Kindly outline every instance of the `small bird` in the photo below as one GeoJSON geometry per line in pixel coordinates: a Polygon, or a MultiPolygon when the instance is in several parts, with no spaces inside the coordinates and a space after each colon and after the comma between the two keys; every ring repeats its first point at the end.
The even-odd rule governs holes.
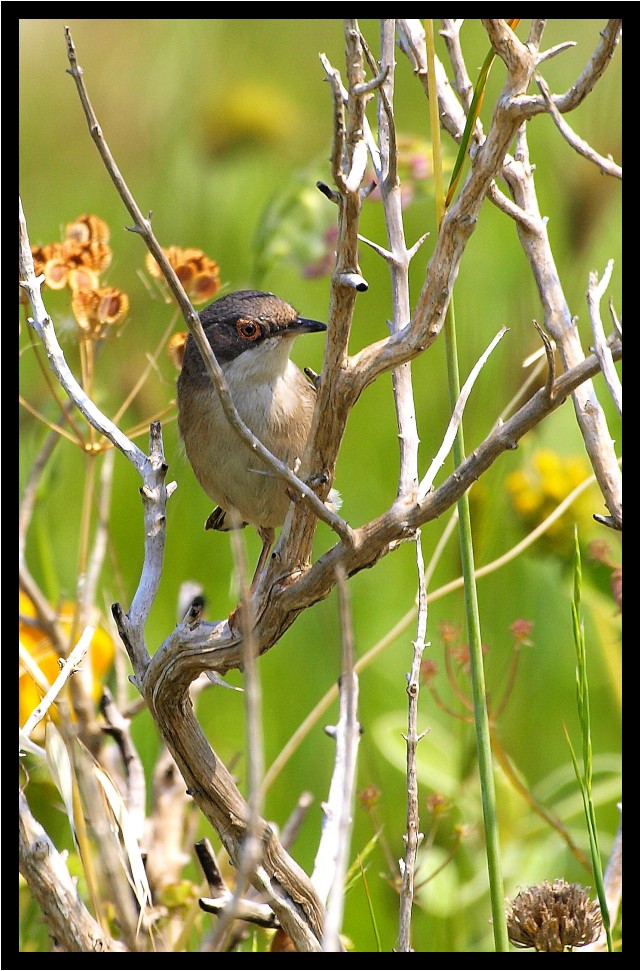
{"type": "MultiPolygon", "coordinates": [[[[236,410],[245,424],[270,451],[290,468],[302,457],[311,426],[316,390],[290,358],[293,341],[298,335],[326,331],[326,323],[301,317],[288,303],[273,294],[254,290],[242,290],[225,295],[212,303],[199,314],[207,338],[226,379],[236,410]]],[[[285,482],[268,467],[259,456],[244,443],[229,424],[194,339],[189,334],[177,383],[178,424],[188,459],[203,490],[217,505],[205,523],[205,528],[224,531],[250,523],[255,526],[263,544],[252,586],[256,581],[267,560],[274,541],[276,527],[283,524],[291,500],[285,482]]]]}

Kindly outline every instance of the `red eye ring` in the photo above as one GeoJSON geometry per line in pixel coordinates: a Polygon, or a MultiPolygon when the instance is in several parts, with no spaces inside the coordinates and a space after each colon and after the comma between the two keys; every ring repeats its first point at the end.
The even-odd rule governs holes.
{"type": "Polygon", "coordinates": [[[242,340],[249,341],[253,341],[261,336],[261,329],[258,323],[250,319],[244,319],[242,318],[237,321],[236,326],[237,334],[242,340]]]}

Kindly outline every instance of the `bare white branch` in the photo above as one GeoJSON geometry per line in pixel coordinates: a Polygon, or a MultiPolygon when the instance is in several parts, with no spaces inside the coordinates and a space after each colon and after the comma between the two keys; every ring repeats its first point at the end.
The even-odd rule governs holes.
{"type": "Polygon", "coordinates": [[[575,133],[571,127],[562,116],[555,104],[545,80],[538,74],[536,79],[545,101],[548,111],[561,134],[574,150],[595,164],[605,174],[622,180],[622,167],[616,164],[611,157],[603,157],[583,139],[575,133]]]}
{"type": "Polygon", "coordinates": [[[608,387],[614,402],[620,415],[622,414],[622,388],[620,379],[614,365],[611,349],[608,344],[600,314],[600,303],[610,282],[614,261],[610,260],[606,266],[603,276],[600,282],[596,271],[590,273],[587,295],[587,301],[594,342],[594,350],[599,360],[608,387]]]}
{"type": "MultiPolygon", "coordinates": [[[[590,93],[607,68],[621,39],[622,20],[608,20],[600,34],[600,38],[592,54],[582,72],[565,93],[553,96],[554,105],[562,114],[577,108],[590,93]]],[[[528,118],[547,110],[544,98],[538,95],[523,95],[518,98],[519,109],[524,119],[528,118]]]]}
{"type": "MultiPolygon", "coordinates": [[[[439,59],[435,57],[435,66],[439,115],[442,125],[455,140],[459,142],[465,128],[466,118],[465,112],[457,100],[442,63],[439,59]]],[[[425,32],[420,20],[397,20],[397,28],[400,46],[412,64],[415,72],[425,85],[427,77],[427,59],[425,41],[425,32]]]]}
{"type": "Polygon", "coordinates": [[[339,939],[344,905],[345,877],[347,869],[354,801],[356,764],[360,733],[357,717],[358,695],[358,679],[354,669],[353,636],[346,581],[344,571],[339,567],[337,571],[343,661],[339,689],[339,721],[329,732],[336,741],[335,763],[327,801],[323,806],[323,827],[312,876],[312,882],[322,900],[327,900],[327,913],[322,942],[322,950],[331,952],[342,950],[339,939]]]}
{"type": "Polygon", "coordinates": [[[425,733],[418,734],[418,705],[421,663],[426,644],[428,610],[424,563],[419,530],[416,542],[416,551],[418,586],[418,604],[417,635],[415,639],[411,669],[407,679],[408,711],[408,727],[406,739],[406,758],[407,798],[405,842],[405,854],[401,868],[401,878],[399,920],[399,931],[396,951],[401,952],[411,952],[411,921],[414,898],[414,882],[417,854],[424,835],[420,831],[418,792],[418,777],[416,763],[418,743],[425,733]]]}

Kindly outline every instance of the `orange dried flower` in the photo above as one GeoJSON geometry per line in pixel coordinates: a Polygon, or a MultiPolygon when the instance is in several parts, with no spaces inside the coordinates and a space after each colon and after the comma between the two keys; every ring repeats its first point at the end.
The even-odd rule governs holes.
{"type": "Polygon", "coordinates": [[[48,261],[61,256],[62,243],[51,243],[40,246],[31,246],[31,251],[34,262],[34,267],[36,275],[44,273],[45,267],[48,261]]]}
{"type": "Polygon", "coordinates": [[[82,289],[96,289],[99,284],[99,276],[111,263],[112,253],[108,244],[109,226],[97,216],[85,214],[66,226],[65,239],[61,242],[55,242],[31,248],[36,274],[44,273],[46,285],[56,291],[68,286],[73,290],[82,289]]]}
{"type": "Polygon", "coordinates": [[[188,334],[186,331],[173,334],[167,345],[167,354],[172,364],[179,370],[182,368],[182,364],[185,346],[188,334]]]}
{"type": "Polygon", "coordinates": [[[45,264],[42,271],[45,277],[45,283],[53,290],[63,289],[67,284],[68,280],[69,268],[65,259],[60,255],[56,255],[49,259],[45,264]]]}
{"type": "Polygon", "coordinates": [[[129,299],[125,293],[115,288],[105,288],[92,290],[75,290],[72,299],[72,310],[80,328],[86,338],[90,340],[97,340],[103,337],[106,330],[122,320],[129,308],[129,299]]]}
{"type": "Polygon", "coordinates": [[[82,244],[96,243],[101,244],[108,244],[110,237],[110,230],[108,225],[105,221],[93,214],[82,214],[65,226],[65,239],[70,240],[74,240],[82,244]]]}
{"type": "Polygon", "coordinates": [[[69,287],[74,294],[78,291],[94,291],[98,289],[100,281],[97,273],[83,266],[79,266],[72,269],[67,269],[67,277],[66,281],[69,287]]]}
{"type": "MultiPolygon", "coordinates": [[[[162,250],[193,303],[201,303],[212,298],[220,287],[218,263],[210,258],[201,249],[172,246],[162,250]]],[[[157,262],[151,254],[147,254],[145,262],[147,270],[151,276],[157,279],[162,279],[162,274],[157,262]]]]}
{"type": "Polygon", "coordinates": [[[81,245],[74,240],[66,240],[63,244],[63,252],[69,262],[75,266],[81,266],[100,274],[110,266],[112,258],[112,251],[108,244],[100,241],[90,241],[81,245]]]}
{"type": "Polygon", "coordinates": [[[217,267],[215,275],[211,272],[199,272],[192,279],[189,293],[191,298],[196,305],[212,299],[221,286],[218,277],[218,271],[217,267]]]}

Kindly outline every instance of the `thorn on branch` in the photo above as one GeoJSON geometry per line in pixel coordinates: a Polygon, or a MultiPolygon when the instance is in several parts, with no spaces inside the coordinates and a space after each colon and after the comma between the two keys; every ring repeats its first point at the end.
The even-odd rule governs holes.
{"type": "Polygon", "coordinates": [[[368,284],[360,274],[353,272],[340,273],[337,279],[339,282],[345,286],[356,290],[359,292],[364,292],[368,290],[368,284]]]}
{"type": "Polygon", "coordinates": [[[218,867],[213,848],[210,842],[207,838],[203,838],[194,844],[194,848],[207,883],[211,896],[219,896],[228,890],[218,867]]]}
{"type": "Polygon", "coordinates": [[[190,626],[194,626],[199,623],[203,616],[206,601],[202,595],[196,595],[193,599],[184,617],[184,622],[190,626]]]}
{"type": "Polygon", "coordinates": [[[386,79],[389,73],[389,65],[385,65],[385,66],[378,74],[378,75],[369,81],[364,83],[355,85],[352,90],[354,95],[358,97],[371,93],[381,86],[386,79]]]}
{"type": "Polygon", "coordinates": [[[593,514],[593,519],[600,524],[617,531],[622,531],[622,524],[610,516],[606,516],[598,514],[593,514]]]}
{"type": "Polygon", "coordinates": [[[370,247],[387,262],[393,265],[398,265],[393,253],[359,233],[358,235],[358,239],[370,247]]]}
{"type": "Polygon", "coordinates": [[[550,59],[563,51],[577,46],[575,41],[566,41],[552,47],[543,52],[539,53],[536,58],[536,67],[545,61],[550,59]]]}
{"type": "Polygon", "coordinates": [[[556,376],[556,370],[554,345],[548,336],[540,326],[536,320],[533,320],[533,324],[539,334],[544,345],[548,366],[548,370],[545,389],[546,395],[551,402],[554,397],[553,387],[556,376]]]}
{"type": "Polygon", "coordinates": [[[316,389],[318,390],[320,383],[321,379],[321,375],[316,372],[310,367],[304,367],[304,372],[316,389]]]}
{"type": "Polygon", "coordinates": [[[373,179],[368,185],[360,189],[361,200],[365,200],[377,187],[377,182],[373,179]]]}
{"type": "Polygon", "coordinates": [[[614,330],[617,337],[622,341],[622,325],[620,320],[616,313],[612,300],[610,298],[609,303],[609,308],[614,330]]]}
{"type": "Polygon", "coordinates": [[[338,191],[334,190],[325,183],[321,181],[317,181],[316,186],[330,201],[339,205],[341,197],[338,191]]]}
{"type": "Polygon", "coordinates": [[[232,893],[228,893],[219,898],[199,898],[199,905],[203,911],[214,913],[220,916],[230,905],[234,907],[234,918],[256,924],[263,927],[272,928],[279,928],[280,924],[274,913],[268,905],[252,901],[244,898],[234,902],[232,893]]]}

